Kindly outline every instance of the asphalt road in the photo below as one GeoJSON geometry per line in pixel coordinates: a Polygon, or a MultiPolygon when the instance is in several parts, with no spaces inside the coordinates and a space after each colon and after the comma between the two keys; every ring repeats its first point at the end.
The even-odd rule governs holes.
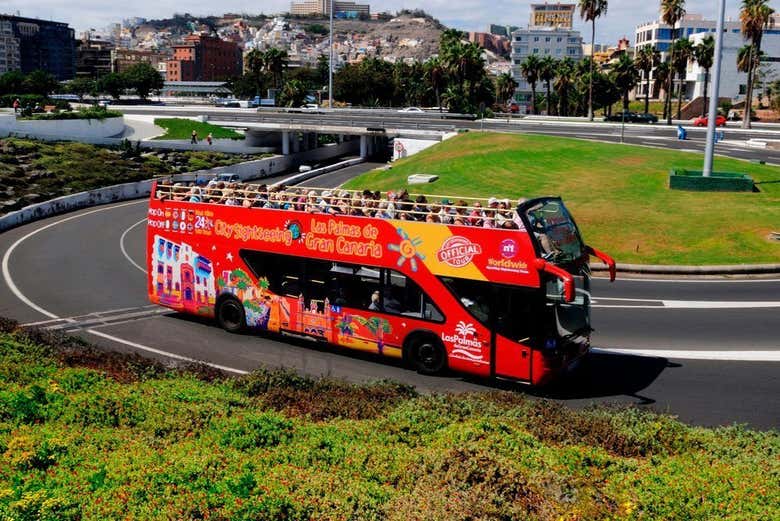
{"type": "MultiPolygon", "coordinates": [[[[706,129],[685,125],[688,131],[688,139],[682,142],[677,139],[677,127],[660,123],[652,125],[640,124],[628,124],[623,127],[620,123],[556,121],[531,119],[496,119],[480,121],[440,119],[436,114],[420,113],[401,114],[390,112],[382,112],[378,114],[326,112],[289,113],[209,107],[155,107],[123,106],[118,109],[128,114],[160,114],[184,116],[208,115],[211,120],[250,125],[254,123],[287,125],[292,124],[346,126],[364,128],[383,128],[391,132],[397,131],[470,129],[520,133],[531,133],[588,139],[600,141],[677,149],[692,152],[703,152],[705,147],[706,129]]],[[[742,130],[737,123],[729,122],[723,130],[725,135],[724,141],[716,145],[716,154],[747,160],[760,160],[780,165],[780,150],[750,148],[744,145],[747,140],[767,138],[780,140],[780,130],[765,126],[751,130],[742,130]]]]}
{"type": "MultiPolygon", "coordinates": [[[[481,391],[494,388],[491,382],[476,381],[460,376],[424,377],[392,361],[270,337],[229,335],[210,323],[148,305],[144,268],[146,203],[142,200],[88,209],[14,229],[0,235],[0,253],[3,269],[0,284],[0,316],[8,316],[25,323],[37,323],[79,334],[99,344],[118,350],[140,351],[150,356],[201,360],[234,371],[250,371],[260,365],[284,366],[315,375],[325,374],[358,381],[388,378],[413,384],[426,391],[481,391]]],[[[594,352],[582,371],[558,388],[540,391],[521,386],[508,386],[518,392],[555,399],[579,408],[592,403],[635,404],[678,415],[682,420],[703,425],[746,423],[757,428],[780,428],[780,343],[778,339],[780,279],[725,281],[672,281],[660,279],[632,279],[628,276],[613,284],[601,279],[594,280],[594,352]]],[[[377,164],[365,164],[319,177],[310,184],[332,187],[377,164]]]]}

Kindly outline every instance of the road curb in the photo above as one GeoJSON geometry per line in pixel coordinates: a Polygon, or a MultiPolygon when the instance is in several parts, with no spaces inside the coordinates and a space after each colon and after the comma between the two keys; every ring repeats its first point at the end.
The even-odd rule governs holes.
{"type": "MultiPolygon", "coordinates": [[[[692,275],[727,275],[750,274],[771,274],[780,273],[780,264],[750,264],[728,265],[709,265],[699,266],[681,265],[679,266],[671,265],[616,264],[618,272],[642,273],[647,274],[692,275]]],[[[603,264],[592,264],[590,268],[594,271],[607,271],[607,266],[603,264]]]]}

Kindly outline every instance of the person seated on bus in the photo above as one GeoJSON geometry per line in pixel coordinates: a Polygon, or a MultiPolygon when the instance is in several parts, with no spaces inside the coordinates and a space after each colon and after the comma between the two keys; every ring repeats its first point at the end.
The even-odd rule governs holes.
{"type": "Polygon", "coordinates": [[[240,206],[241,204],[233,189],[227,189],[223,191],[223,195],[219,203],[229,206],[240,206]]]}
{"type": "Polygon", "coordinates": [[[392,217],[388,211],[388,207],[389,203],[386,201],[380,201],[376,211],[373,215],[374,217],[382,219],[392,219],[392,217]]]}
{"type": "Polygon", "coordinates": [[[484,215],[481,203],[477,201],[474,204],[472,209],[469,213],[466,222],[470,225],[479,227],[483,225],[483,219],[484,215]]]}
{"type": "Polygon", "coordinates": [[[393,292],[391,287],[386,286],[384,289],[382,306],[384,311],[388,313],[401,314],[403,311],[401,303],[394,297],[393,292]]]}
{"type": "Polygon", "coordinates": [[[188,192],[187,187],[182,183],[178,182],[173,185],[172,192],[172,200],[177,201],[183,201],[188,200],[188,192]]]}
{"type": "Polygon", "coordinates": [[[482,226],[485,228],[496,228],[496,213],[495,209],[491,208],[486,208],[483,213],[482,226]]]}
{"type": "Polygon", "coordinates": [[[368,307],[369,310],[374,311],[383,311],[382,305],[380,299],[380,292],[377,290],[372,293],[371,297],[371,301],[368,307]]]}
{"type": "Polygon", "coordinates": [[[452,202],[448,199],[444,198],[441,202],[441,206],[435,206],[434,209],[438,208],[437,212],[440,222],[444,224],[451,224],[455,213],[452,209],[452,202]]]}
{"type": "Polygon", "coordinates": [[[424,221],[429,211],[427,202],[427,198],[423,195],[419,195],[415,200],[415,202],[411,209],[412,214],[414,219],[418,221],[424,221]]]}
{"type": "Polygon", "coordinates": [[[453,218],[453,220],[452,225],[461,226],[467,226],[466,222],[463,217],[459,216],[457,216],[453,218]]]}
{"type": "Polygon", "coordinates": [[[195,203],[199,203],[203,201],[203,196],[202,189],[198,186],[192,186],[189,191],[187,197],[189,202],[195,203]]]}
{"type": "Polygon", "coordinates": [[[317,204],[321,213],[329,214],[333,214],[332,203],[332,193],[329,189],[322,192],[317,204]]]}
{"type": "Polygon", "coordinates": [[[438,215],[433,213],[428,213],[425,217],[425,222],[430,223],[440,223],[440,220],[438,215]]]}

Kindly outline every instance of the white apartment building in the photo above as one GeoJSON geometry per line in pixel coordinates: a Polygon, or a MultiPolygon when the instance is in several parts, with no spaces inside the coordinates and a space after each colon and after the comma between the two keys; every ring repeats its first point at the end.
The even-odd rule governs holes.
{"type": "MultiPolygon", "coordinates": [[[[720,88],[719,97],[724,97],[739,101],[745,98],[747,86],[747,73],[737,72],[737,58],[739,49],[746,44],[741,34],[724,33],[720,88]]],[[[762,40],[761,49],[763,53],[761,64],[761,69],[768,79],[780,79],[780,30],[770,29],[765,32],[762,40]]],[[[704,95],[705,70],[694,61],[689,61],[685,80],[688,99],[695,99],[704,95]]],[[[706,37],[707,33],[692,34],[689,38],[693,45],[697,45],[706,37]]],[[[708,95],[712,95],[712,71],[710,71],[710,83],[708,87],[708,95]]]]}
{"type": "MultiPolygon", "coordinates": [[[[535,55],[541,58],[549,56],[559,60],[568,57],[575,61],[582,59],[582,37],[578,31],[555,27],[530,27],[512,32],[511,74],[514,80],[519,84],[516,96],[518,100],[526,103],[530,102],[531,88],[522,74],[520,65],[527,56],[535,55]]],[[[536,92],[540,92],[538,85],[536,92]]]]}
{"type": "MultiPolygon", "coordinates": [[[[674,35],[671,27],[660,20],[648,22],[637,26],[635,34],[635,45],[636,51],[647,46],[654,46],[661,54],[661,60],[666,59],[674,36],[681,38],[687,38],[697,43],[708,34],[715,35],[717,20],[709,20],[698,14],[686,14],[686,16],[676,24],[674,35]]],[[[730,42],[730,47],[737,49],[746,43],[741,37],[741,25],[739,21],[727,20],[724,26],[724,42],[730,42]]],[[[676,78],[676,84],[678,88],[681,82],[685,91],[685,98],[694,99],[699,95],[695,92],[703,92],[703,70],[701,76],[702,85],[695,87],[695,81],[691,80],[693,64],[689,64],[689,72],[684,82],[676,78]]],[[[658,98],[660,88],[654,88],[655,81],[652,72],[648,81],[642,78],[634,92],[635,98],[643,98],[650,88],[650,98],[658,98]]],[[[764,42],[761,49],[768,45],[771,47],[771,40],[780,36],[780,15],[774,15],[769,29],[765,31],[764,42]]],[[[736,62],[736,54],[728,56],[724,47],[724,70],[728,62],[736,62]]],[[[723,75],[720,88],[725,88],[729,77],[723,75]]],[[[721,91],[721,97],[730,96],[725,91],[721,91]]],[[[738,85],[734,83],[731,87],[738,90],[738,85]]],[[[735,81],[737,77],[730,77],[735,81]]],[[[736,65],[734,69],[736,75],[736,65]]]]}

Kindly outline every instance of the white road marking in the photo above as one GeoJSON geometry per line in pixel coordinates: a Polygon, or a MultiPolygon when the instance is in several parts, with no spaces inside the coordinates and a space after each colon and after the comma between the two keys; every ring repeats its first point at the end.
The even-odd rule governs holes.
{"type": "Polygon", "coordinates": [[[49,324],[70,319],[76,321],[80,318],[91,317],[103,317],[107,315],[149,308],[156,308],[156,305],[148,305],[140,308],[138,307],[130,307],[114,309],[110,310],[98,311],[75,316],[25,323],[21,324],[22,327],[31,327],[49,324]]]}
{"type": "Polygon", "coordinates": [[[134,228],[148,219],[146,217],[127,228],[123,233],[120,238],[120,248],[122,253],[127,260],[135,267],[141,271],[142,271],[145,275],[148,271],[138,264],[131,258],[126,249],[124,243],[127,234],[134,228]]]}
{"type": "Polygon", "coordinates": [[[650,357],[656,357],[674,359],[701,360],[726,361],[767,362],[780,362],[780,350],[705,350],[701,351],[691,350],[659,349],[629,349],[607,348],[592,348],[591,352],[599,354],[617,354],[650,357]]]}
{"type": "Polygon", "coordinates": [[[692,301],[670,300],[662,300],[664,307],[668,309],[717,309],[770,308],[780,308],[780,302],[762,301],[692,301]]]}
{"type": "Polygon", "coordinates": [[[26,305],[45,316],[54,319],[58,319],[58,316],[44,309],[31,301],[20,291],[11,278],[9,266],[9,260],[14,250],[23,242],[35,235],[56,225],[76,219],[83,216],[141,203],[146,203],[146,200],[140,200],[114,206],[104,207],[58,220],[43,227],[37,229],[27,234],[20,238],[11,245],[5,253],[2,260],[2,274],[5,282],[13,294],[26,305]]]}
{"type": "Polygon", "coordinates": [[[174,359],[187,362],[201,364],[217,369],[243,375],[250,373],[247,371],[228,367],[199,360],[168,352],[137,343],[128,341],[90,328],[87,332],[100,337],[144,351],[174,359]]]}

